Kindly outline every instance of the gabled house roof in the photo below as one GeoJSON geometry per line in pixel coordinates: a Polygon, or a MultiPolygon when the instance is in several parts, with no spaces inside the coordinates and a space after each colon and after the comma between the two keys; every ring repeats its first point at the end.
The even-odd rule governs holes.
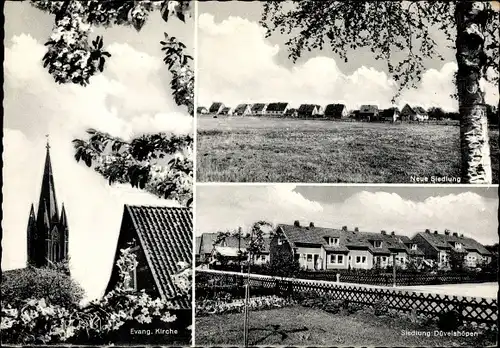
{"type": "MultiPolygon", "coordinates": [[[[192,211],[186,208],[143,206],[137,206],[125,205],[124,214],[128,214],[131,220],[134,232],[142,249],[158,290],[162,298],[171,298],[178,294],[172,277],[182,269],[179,263],[185,263],[190,264],[192,261],[192,211]]],[[[192,305],[189,303],[184,303],[180,305],[186,308],[192,305]]],[[[122,224],[122,228],[120,234],[127,227],[122,224]]]]}
{"type": "Polygon", "coordinates": [[[422,107],[418,106],[414,106],[416,107],[413,107],[413,110],[417,113],[423,115],[427,115],[427,111],[422,107]]]}
{"type": "Polygon", "coordinates": [[[392,108],[384,109],[382,112],[382,117],[389,118],[393,118],[395,114],[398,114],[399,112],[398,108],[394,107],[390,107],[392,108]]]}
{"type": "Polygon", "coordinates": [[[231,110],[231,108],[229,107],[224,107],[220,112],[220,114],[225,115],[229,114],[231,110]]]}
{"type": "Polygon", "coordinates": [[[362,105],[359,110],[360,113],[368,114],[366,113],[374,114],[378,112],[378,106],[374,105],[362,105]]]}
{"type": "Polygon", "coordinates": [[[337,116],[341,116],[345,108],[346,108],[344,104],[328,104],[326,107],[324,112],[325,116],[330,116],[328,115],[337,116]]]}
{"type": "Polygon", "coordinates": [[[433,247],[438,251],[441,250],[450,250],[454,248],[454,243],[458,243],[462,244],[464,249],[471,251],[475,251],[482,255],[489,256],[491,255],[491,252],[486,249],[483,245],[471,238],[458,236],[451,234],[447,235],[442,233],[431,233],[421,232],[417,234],[423,238],[433,247]]]}
{"type": "Polygon", "coordinates": [[[220,102],[215,102],[210,106],[209,111],[211,113],[215,113],[220,111],[221,107],[224,107],[224,104],[220,102]]]}
{"type": "Polygon", "coordinates": [[[316,108],[317,111],[318,109],[319,111],[320,106],[315,104],[301,104],[298,109],[298,113],[305,114],[312,114],[316,108]]]}
{"type": "Polygon", "coordinates": [[[270,103],[267,108],[266,111],[269,112],[285,112],[286,108],[287,110],[288,103],[284,102],[280,102],[276,103],[270,103]]]}
{"type": "Polygon", "coordinates": [[[262,111],[266,108],[266,104],[262,103],[257,103],[252,105],[251,110],[254,114],[256,112],[260,112],[262,111]]]}
{"type": "MultiPolygon", "coordinates": [[[[330,228],[315,227],[280,224],[276,229],[282,232],[292,247],[307,246],[314,246],[318,247],[323,246],[326,251],[348,252],[351,249],[364,249],[369,251],[373,254],[389,255],[393,252],[403,251],[411,254],[408,248],[400,238],[402,236],[367,232],[348,231],[330,228]],[[328,244],[328,237],[339,238],[339,245],[333,246],[328,244]],[[382,247],[374,247],[374,241],[382,241],[382,247]]],[[[423,254],[421,251],[417,254],[423,254]]]]}
{"type": "Polygon", "coordinates": [[[234,113],[241,114],[245,112],[250,106],[249,104],[240,104],[234,109],[234,113]]]}
{"type": "MultiPolygon", "coordinates": [[[[217,233],[203,233],[200,240],[200,246],[198,250],[200,254],[209,254],[213,252],[214,246],[214,242],[217,238],[217,233]]],[[[218,247],[237,249],[239,244],[240,249],[244,251],[248,246],[250,241],[249,237],[245,236],[240,237],[242,238],[238,242],[238,236],[231,235],[226,237],[224,245],[218,245],[218,247]]],[[[269,252],[270,241],[268,237],[264,237],[264,247],[262,251],[264,254],[269,252]]]]}

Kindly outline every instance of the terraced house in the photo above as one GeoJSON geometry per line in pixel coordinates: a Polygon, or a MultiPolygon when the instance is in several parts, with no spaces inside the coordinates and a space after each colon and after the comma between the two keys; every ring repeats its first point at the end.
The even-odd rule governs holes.
{"type": "Polygon", "coordinates": [[[305,269],[325,270],[332,269],[369,269],[377,267],[385,267],[393,264],[395,259],[397,266],[405,267],[410,257],[419,258],[424,257],[424,252],[407,237],[385,232],[376,233],[360,232],[359,229],[349,230],[345,226],[341,229],[316,227],[313,222],[303,227],[298,220],[293,225],[279,224],[270,246],[270,258],[277,257],[276,255],[286,255],[299,261],[300,266],[305,269]]]}
{"type": "Polygon", "coordinates": [[[436,231],[432,232],[428,229],[424,232],[417,233],[412,239],[424,252],[425,258],[434,262],[441,268],[449,268],[453,254],[461,254],[466,267],[476,268],[490,263],[492,259],[492,253],[481,244],[472,238],[464,237],[464,234],[452,233],[446,229],[443,234],[436,231]]]}

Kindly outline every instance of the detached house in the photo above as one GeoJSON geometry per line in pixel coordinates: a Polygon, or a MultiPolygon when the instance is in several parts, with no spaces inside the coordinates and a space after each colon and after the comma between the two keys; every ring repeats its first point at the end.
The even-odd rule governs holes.
{"type": "Polygon", "coordinates": [[[342,104],[328,104],[325,109],[324,114],[325,118],[336,119],[340,119],[347,118],[348,116],[348,112],[346,106],[342,104]]]}
{"type": "Polygon", "coordinates": [[[220,115],[224,115],[228,116],[232,115],[232,109],[229,107],[224,107],[219,113],[220,115]]]}
{"type": "Polygon", "coordinates": [[[255,103],[257,104],[253,104],[251,108],[251,114],[254,116],[261,116],[265,115],[267,108],[267,104],[261,103],[255,103]]]}
{"type": "Polygon", "coordinates": [[[298,109],[298,117],[303,118],[309,118],[316,117],[320,116],[323,112],[322,108],[320,105],[312,104],[302,104],[298,109]]]}
{"type": "MultiPolygon", "coordinates": [[[[217,233],[203,233],[196,242],[196,247],[195,254],[200,263],[212,263],[216,262],[217,254],[224,256],[230,262],[238,262],[238,255],[247,253],[247,248],[250,241],[248,236],[244,236],[240,237],[232,235],[227,237],[218,244],[213,245],[217,238],[217,233]]],[[[265,238],[264,243],[264,248],[259,255],[252,255],[252,259],[253,264],[264,264],[269,262],[269,238],[265,238]]],[[[248,254],[244,261],[248,261],[249,256],[248,254]]]]}
{"type": "MultiPolygon", "coordinates": [[[[398,266],[405,267],[411,252],[400,236],[393,234],[387,234],[384,230],[380,233],[373,233],[361,232],[357,229],[350,231],[345,227],[338,229],[315,227],[312,222],[307,226],[301,226],[299,221],[295,221],[294,225],[279,224],[270,246],[270,258],[287,256],[298,260],[301,267],[307,269],[321,270],[358,268],[363,269],[370,269],[376,267],[385,267],[393,264],[394,257],[398,266]]],[[[423,257],[423,252],[419,250],[419,255],[423,257]]]]}
{"type": "Polygon", "coordinates": [[[287,109],[285,113],[285,117],[296,118],[298,117],[298,110],[294,108],[291,108],[287,109]]]}
{"type": "Polygon", "coordinates": [[[220,102],[213,102],[209,109],[209,113],[212,114],[219,114],[224,108],[224,104],[220,102]]]}
{"type": "Polygon", "coordinates": [[[441,268],[449,268],[451,258],[453,253],[463,254],[465,266],[473,268],[490,263],[493,255],[484,246],[473,239],[454,233],[450,234],[450,231],[445,231],[444,234],[437,231],[431,233],[429,229],[424,232],[417,233],[412,239],[412,242],[416,243],[419,248],[423,250],[426,258],[434,261],[441,268]]]}
{"type": "Polygon", "coordinates": [[[197,107],[197,114],[199,115],[203,115],[208,114],[208,109],[206,107],[200,106],[201,107],[197,107]]]}
{"type": "Polygon", "coordinates": [[[395,122],[400,118],[400,114],[399,110],[395,107],[391,107],[393,108],[384,109],[381,113],[380,118],[381,121],[388,122],[395,122]]]}
{"type": "Polygon", "coordinates": [[[288,109],[288,103],[284,102],[279,102],[277,103],[271,103],[267,106],[266,113],[267,115],[272,116],[283,116],[286,112],[288,109]]]}
{"type": "Polygon", "coordinates": [[[239,104],[234,110],[233,115],[240,116],[248,116],[252,113],[250,104],[239,104]]]}
{"type": "Polygon", "coordinates": [[[379,118],[379,111],[378,106],[374,105],[362,105],[359,110],[358,117],[359,119],[369,121],[373,121],[379,118]]]}
{"type": "Polygon", "coordinates": [[[428,114],[426,110],[419,106],[412,107],[408,104],[406,104],[401,111],[401,119],[405,121],[425,121],[429,119],[429,118],[428,114]]]}

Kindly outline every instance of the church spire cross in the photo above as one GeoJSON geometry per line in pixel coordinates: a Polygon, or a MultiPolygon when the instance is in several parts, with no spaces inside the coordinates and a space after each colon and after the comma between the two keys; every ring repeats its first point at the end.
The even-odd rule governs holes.
{"type": "Polygon", "coordinates": [[[47,150],[50,149],[49,138],[49,134],[47,134],[45,135],[46,139],[46,148],[47,150]]]}

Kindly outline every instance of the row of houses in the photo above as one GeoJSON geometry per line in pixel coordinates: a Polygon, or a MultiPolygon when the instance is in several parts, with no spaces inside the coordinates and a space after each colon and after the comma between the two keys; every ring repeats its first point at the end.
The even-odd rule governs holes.
{"type": "Polygon", "coordinates": [[[320,105],[314,104],[302,104],[297,109],[289,107],[288,103],[284,102],[270,103],[240,104],[233,108],[226,106],[221,102],[215,102],[208,108],[201,106],[197,108],[198,114],[203,115],[209,114],[213,115],[236,116],[252,116],[257,117],[261,116],[280,117],[303,118],[318,118],[341,119],[352,118],[369,121],[387,121],[391,122],[402,121],[425,121],[429,119],[429,114],[423,107],[406,105],[400,110],[395,107],[385,109],[381,109],[376,105],[363,105],[357,110],[351,110],[350,112],[344,104],[328,104],[324,108],[320,105]]]}
{"type": "MultiPolygon", "coordinates": [[[[383,268],[395,264],[405,269],[412,258],[418,265],[432,267],[436,265],[441,269],[449,269],[451,265],[453,254],[460,255],[465,267],[474,268],[490,263],[492,259],[492,253],[484,246],[473,239],[447,230],[443,233],[427,231],[417,233],[411,238],[391,232],[381,231],[380,233],[362,232],[357,228],[350,230],[345,226],[341,229],[315,227],[313,222],[303,227],[298,220],[293,225],[285,224],[278,225],[275,232],[267,240],[266,246],[262,253],[254,258],[254,263],[260,264],[272,261],[273,257],[289,257],[298,261],[302,268],[313,270],[346,269],[364,269],[383,268]]],[[[216,234],[205,233],[196,239],[196,251],[197,259],[201,262],[213,262],[214,252],[221,252],[230,257],[236,257],[238,250],[245,250],[246,242],[242,243],[237,237],[231,237],[226,240],[224,245],[214,247],[213,242],[216,234]]]]}

